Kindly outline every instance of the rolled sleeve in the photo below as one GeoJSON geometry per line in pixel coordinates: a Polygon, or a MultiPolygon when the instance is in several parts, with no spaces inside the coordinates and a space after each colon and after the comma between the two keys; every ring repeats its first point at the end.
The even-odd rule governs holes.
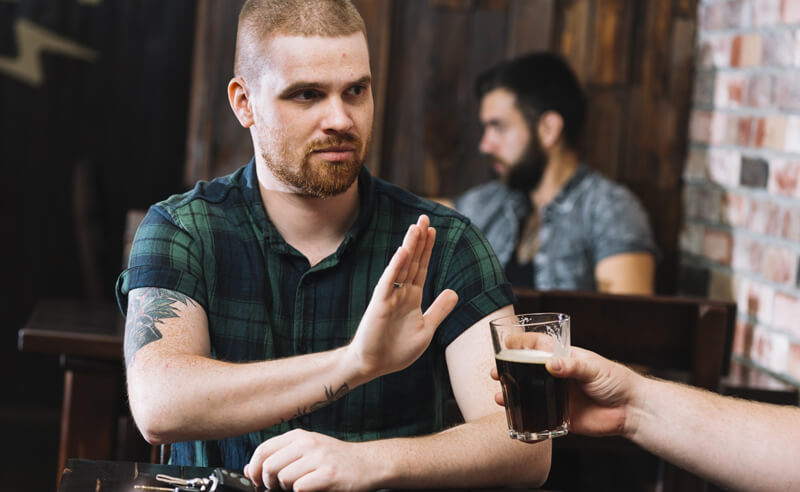
{"type": "Polygon", "coordinates": [[[122,272],[118,278],[115,289],[118,304],[123,314],[126,314],[128,293],[133,289],[146,287],[161,288],[177,291],[193,299],[207,309],[207,295],[202,273],[201,246],[185,228],[179,226],[162,210],[155,206],[150,209],[137,230],[131,249],[128,268],[122,272]]]}
{"type": "Polygon", "coordinates": [[[640,252],[651,253],[657,260],[659,256],[658,249],[654,241],[646,212],[637,199],[630,191],[621,187],[617,187],[605,194],[599,195],[587,211],[591,216],[587,223],[591,224],[593,252],[595,264],[605,258],[618,254],[640,252]]]}

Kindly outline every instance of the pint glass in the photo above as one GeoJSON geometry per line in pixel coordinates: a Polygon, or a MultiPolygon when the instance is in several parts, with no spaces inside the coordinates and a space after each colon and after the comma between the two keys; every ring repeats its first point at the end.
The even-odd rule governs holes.
{"type": "Polygon", "coordinates": [[[560,313],[534,313],[514,315],[492,320],[490,324],[497,368],[505,402],[510,438],[531,442],[566,435],[568,431],[569,411],[567,396],[567,381],[554,377],[547,372],[544,364],[553,356],[568,356],[570,344],[570,316],[560,313]]]}

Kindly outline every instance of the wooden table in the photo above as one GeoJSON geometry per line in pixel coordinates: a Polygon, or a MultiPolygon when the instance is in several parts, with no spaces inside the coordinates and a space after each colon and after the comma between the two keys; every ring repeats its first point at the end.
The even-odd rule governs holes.
{"type": "MultiPolygon", "coordinates": [[[[211,473],[212,468],[174,466],[175,465],[161,465],[130,462],[99,461],[75,459],[70,459],[64,470],[58,492],[87,492],[91,491],[110,492],[146,492],[147,488],[135,489],[135,485],[153,487],[169,487],[155,479],[156,474],[165,474],[181,478],[207,477],[211,473]]],[[[510,489],[447,489],[447,491],[464,490],[473,490],[485,492],[506,492],[510,489]]],[[[541,489],[514,488],[518,491],[532,491],[541,489]]],[[[438,489],[416,489],[420,490],[440,490],[438,489]]]]}
{"type": "Polygon", "coordinates": [[[95,303],[71,300],[43,300],[36,306],[25,327],[19,331],[18,348],[24,352],[53,353],[61,355],[61,363],[64,370],[64,392],[61,417],[61,430],[57,472],[60,477],[68,458],[114,459],[126,436],[120,433],[119,416],[127,413],[123,406],[123,374],[122,359],[123,319],[116,306],[110,303],[95,303]]]}
{"type": "Polygon", "coordinates": [[[91,491],[114,492],[133,492],[146,489],[135,489],[133,485],[144,485],[154,487],[169,487],[155,479],[156,474],[165,474],[181,478],[207,477],[211,472],[212,468],[187,467],[131,462],[86,460],[82,459],[69,459],[63,471],[58,492],[87,492],[91,491]]]}

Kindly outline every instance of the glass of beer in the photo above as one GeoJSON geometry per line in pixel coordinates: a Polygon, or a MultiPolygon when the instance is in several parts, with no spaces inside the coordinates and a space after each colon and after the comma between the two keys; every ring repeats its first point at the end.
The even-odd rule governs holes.
{"type": "Polygon", "coordinates": [[[490,321],[497,368],[504,398],[510,438],[531,442],[566,435],[568,431],[569,415],[567,392],[567,381],[551,376],[545,368],[546,361],[554,356],[568,356],[570,345],[570,316],[560,313],[533,313],[508,316],[490,321]]]}

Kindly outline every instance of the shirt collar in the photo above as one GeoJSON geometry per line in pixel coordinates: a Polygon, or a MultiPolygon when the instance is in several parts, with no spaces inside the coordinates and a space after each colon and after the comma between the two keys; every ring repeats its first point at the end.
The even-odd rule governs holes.
{"type": "MultiPolygon", "coordinates": [[[[247,165],[243,174],[243,181],[244,195],[248,204],[257,229],[261,231],[266,242],[280,252],[287,253],[296,251],[285,241],[269,218],[262,200],[256,169],[255,157],[247,165]]],[[[368,227],[375,204],[376,193],[374,180],[366,167],[362,166],[358,178],[359,215],[335,254],[338,259],[347,247],[363,233],[368,227]]]]}
{"type": "Polygon", "coordinates": [[[545,215],[551,210],[561,212],[567,212],[571,210],[575,202],[579,197],[580,193],[575,192],[589,172],[589,168],[583,164],[579,164],[576,170],[567,182],[559,191],[554,199],[543,208],[545,215]]]}

